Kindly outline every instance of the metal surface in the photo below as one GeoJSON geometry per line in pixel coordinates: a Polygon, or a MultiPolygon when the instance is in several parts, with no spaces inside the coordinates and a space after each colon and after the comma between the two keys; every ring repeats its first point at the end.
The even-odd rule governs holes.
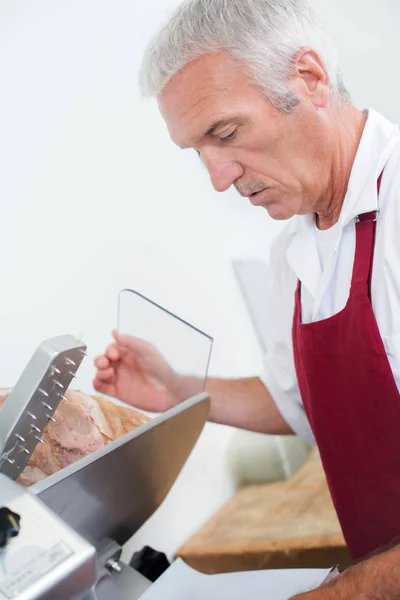
{"type": "Polygon", "coordinates": [[[72,336],[66,335],[46,340],[37,349],[6,401],[0,412],[0,471],[13,479],[17,479],[25,467],[38,443],[42,443],[41,436],[58,405],[80,365],[85,354],[86,346],[72,336]]]}
{"type": "Polygon", "coordinates": [[[83,600],[138,600],[151,585],[151,582],[130,567],[121,563],[121,573],[117,575],[110,574],[100,577],[96,585],[87,596],[83,600]]]}
{"type": "Polygon", "coordinates": [[[80,598],[92,588],[96,581],[96,570],[95,549],[53,513],[30,492],[4,475],[0,474],[0,506],[6,506],[21,516],[21,529],[18,537],[12,539],[6,547],[0,551],[0,600],[70,600],[74,598],[80,598]]]}
{"type": "Polygon", "coordinates": [[[104,546],[104,539],[108,538],[122,545],[140,528],[162,503],[187,459],[207,419],[209,411],[209,397],[204,393],[188,400],[65,469],[35,484],[31,489],[43,502],[98,549],[104,546]]]}
{"type": "MultiPolygon", "coordinates": [[[[122,572],[117,576],[112,576],[111,580],[118,590],[122,600],[138,600],[151,585],[151,582],[142,575],[130,567],[122,563],[121,562],[122,572]]],[[[98,595],[98,600],[102,600],[102,596],[98,595]]],[[[114,596],[109,596],[108,599],[114,598],[114,596]]],[[[105,596],[103,600],[107,600],[105,596]]]]}
{"type": "Polygon", "coordinates": [[[136,600],[151,586],[151,582],[129,566],[120,561],[122,551],[121,547],[112,540],[104,540],[104,547],[97,550],[97,578],[95,584],[89,593],[85,596],[83,600],[136,600]]]}

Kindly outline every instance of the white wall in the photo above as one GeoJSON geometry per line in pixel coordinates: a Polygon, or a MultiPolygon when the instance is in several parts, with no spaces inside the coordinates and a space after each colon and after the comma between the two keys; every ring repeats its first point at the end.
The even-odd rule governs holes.
{"type": "MultiPolygon", "coordinates": [[[[12,385],[37,344],[44,338],[66,332],[82,334],[90,353],[82,367],[78,384],[86,391],[91,392],[92,357],[103,349],[116,322],[117,294],[122,287],[131,287],[143,292],[216,338],[210,373],[225,376],[251,375],[261,368],[259,349],[229,264],[232,257],[254,252],[266,256],[270,241],[282,225],[272,222],[262,210],[252,208],[233,192],[216,195],[194,153],[181,151],[172,146],[153,101],[141,102],[136,83],[141,54],[148,38],[177,0],[34,0],[0,0],[0,163],[1,167],[0,190],[2,223],[0,243],[0,272],[2,285],[0,305],[0,386],[12,385]]],[[[339,39],[345,79],[359,105],[372,105],[397,121],[400,111],[396,85],[399,9],[395,0],[352,1],[326,0],[318,2],[339,39]]],[[[145,542],[171,553],[232,494],[234,484],[226,467],[226,450],[233,433],[230,429],[209,425],[167,502],[135,539],[131,548],[140,548],[145,542]]]]}

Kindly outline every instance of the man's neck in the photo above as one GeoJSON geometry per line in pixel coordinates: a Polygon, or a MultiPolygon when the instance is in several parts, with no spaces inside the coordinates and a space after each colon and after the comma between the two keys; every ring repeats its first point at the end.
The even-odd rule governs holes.
{"type": "Polygon", "coordinates": [[[348,183],[355,158],[364,129],[367,118],[366,114],[360,111],[348,102],[344,106],[338,109],[335,136],[337,140],[337,146],[332,160],[331,179],[332,185],[327,198],[324,202],[324,206],[316,211],[316,225],[321,230],[330,228],[338,221],[347,190],[348,183]]]}

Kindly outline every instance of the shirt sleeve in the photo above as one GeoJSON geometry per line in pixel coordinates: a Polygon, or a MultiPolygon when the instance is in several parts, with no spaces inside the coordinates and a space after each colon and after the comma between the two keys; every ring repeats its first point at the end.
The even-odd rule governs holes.
{"type": "Polygon", "coordinates": [[[266,351],[264,358],[264,370],[261,380],[272,396],[281,415],[293,430],[297,434],[308,443],[312,445],[316,444],[302,401],[294,363],[292,333],[292,325],[294,309],[294,298],[297,281],[295,276],[287,262],[285,249],[279,238],[272,248],[269,270],[269,279],[266,308],[268,316],[268,327],[265,335],[266,351]]]}

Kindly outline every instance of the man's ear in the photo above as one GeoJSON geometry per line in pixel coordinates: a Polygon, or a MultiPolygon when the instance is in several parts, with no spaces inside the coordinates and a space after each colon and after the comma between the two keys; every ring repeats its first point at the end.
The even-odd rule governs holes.
{"type": "Polygon", "coordinates": [[[329,77],[325,65],[317,52],[311,48],[302,48],[297,54],[293,61],[293,69],[290,80],[296,94],[312,102],[316,107],[325,108],[329,100],[330,94],[330,86],[329,77]]]}

